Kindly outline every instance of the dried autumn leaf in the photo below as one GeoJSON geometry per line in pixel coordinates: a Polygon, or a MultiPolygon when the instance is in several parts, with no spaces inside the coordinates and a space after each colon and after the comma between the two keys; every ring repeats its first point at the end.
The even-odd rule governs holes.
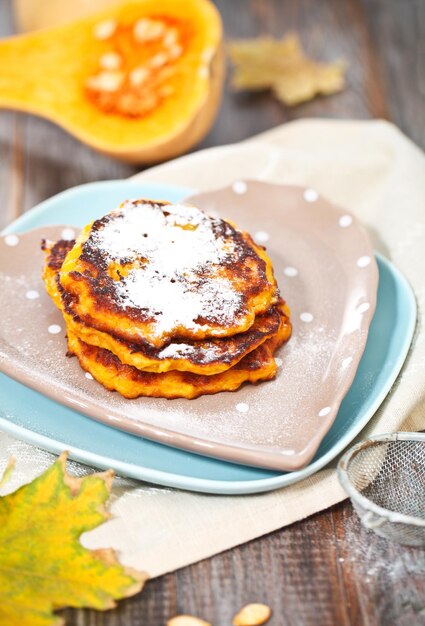
{"type": "Polygon", "coordinates": [[[109,516],[103,506],[109,496],[113,475],[111,471],[75,479],[66,473],[66,454],[62,454],[49,469],[33,481],[9,495],[0,498],[0,626],[58,626],[63,623],[63,619],[53,614],[53,610],[65,607],[87,607],[103,610],[115,607],[115,600],[135,594],[142,588],[146,575],[124,568],[118,563],[112,550],[89,551],[78,542],[81,534],[102,524],[109,516]]]}
{"type": "Polygon", "coordinates": [[[278,99],[290,106],[312,99],[318,94],[327,95],[340,91],[344,86],[345,63],[339,61],[327,64],[317,62],[308,58],[304,53],[297,35],[292,33],[280,40],[269,37],[262,37],[254,39],[234,41],[229,46],[229,55],[235,67],[232,82],[233,87],[238,90],[246,89],[251,90],[260,90],[271,89],[278,99]]]}

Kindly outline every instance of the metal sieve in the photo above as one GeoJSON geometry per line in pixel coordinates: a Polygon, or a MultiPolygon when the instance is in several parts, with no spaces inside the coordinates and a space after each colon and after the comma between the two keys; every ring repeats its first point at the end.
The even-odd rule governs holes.
{"type": "Polygon", "coordinates": [[[378,535],[405,545],[416,546],[425,545],[425,434],[415,433],[395,433],[375,436],[354,446],[345,453],[338,463],[338,476],[343,487],[350,497],[354,508],[360,517],[364,526],[375,531],[378,535]]]}

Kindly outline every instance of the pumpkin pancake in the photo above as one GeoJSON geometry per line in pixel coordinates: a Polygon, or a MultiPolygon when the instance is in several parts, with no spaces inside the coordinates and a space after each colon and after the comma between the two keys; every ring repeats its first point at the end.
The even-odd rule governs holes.
{"type": "Polygon", "coordinates": [[[63,300],[66,312],[87,326],[134,344],[144,342],[156,348],[164,347],[174,339],[198,340],[232,336],[246,331],[252,326],[257,315],[265,314],[279,299],[271,262],[262,247],[256,246],[251,237],[224,220],[210,217],[197,208],[144,199],[124,202],[120,207],[85,228],[66,257],[60,273],[60,286],[64,293],[63,300]]]}
{"type": "MultiPolygon", "coordinates": [[[[175,341],[159,349],[153,348],[145,343],[131,344],[111,334],[91,328],[66,312],[62,301],[58,279],[64,259],[74,245],[74,241],[60,241],[55,244],[45,241],[46,260],[43,275],[47,291],[63,314],[68,330],[79,339],[88,344],[109,350],[118,357],[121,362],[149,372],[166,372],[172,370],[186,371],[204,375],[218,374],[231,368],[250,352],[276,333],[280,324],[280,314],[277,305],[272,306],[268,312],[257,316],[249,330],[231,337],[193,341],[189,343],[182,341],[175,341]]],[[[280,300],[279,309],[289,316],[289,311],[280,300]]]]}
{"type": "Polygon", "coordinates": [[[192,399],[205,394],[212,394],[224,391],[235,391],[245,382],[254,383],[271,379],[275,376],[277,367],[273,354],[280,345],[289,339],[291,329],[288,318],[281,312],[280,328],[276,334],[246,356],[233,367],[224,372],[208,376],[179,371],[171,371],[163,373],[150,373],[122,363],[112,352],[87,344],[68,331],[68,342],[69,354],[77,356],[82,368],[87,371],[100,383],[109,390],[117,391],[125,397],[130,399],[142,396],[170,398],[183,398],[192,399]]]}

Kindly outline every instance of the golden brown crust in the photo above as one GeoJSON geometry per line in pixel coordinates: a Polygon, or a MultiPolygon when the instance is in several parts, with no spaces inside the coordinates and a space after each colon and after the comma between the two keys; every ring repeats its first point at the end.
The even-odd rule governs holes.
{"type": "Polygon", "coordinates": [[[169,343],[161,349],[154,348],[145,343],[129,343],[112,334],[102,332],[88,326],[65,311],[58,276],[64,259],[68,251],[72,248],[73,242],[60,241],[45,248],[47,254],[44,275],[47,291],[64,315],[67,326],[79,339],[91,345],[109,350],[119,358],[122,363],[147,371],[159,373],[171,370],[189,371],[193,373],[208,375],[220,373],[235,365],[245,356],[275,334],[279,327],[280,317],[277,305],[272,306],[265,314],[256,317],[254,323],[248,331],[227,338],[207,339],[187,343],[180,339],[169,343]]]}
{"type": "MultiPolygon", "coordinates": [[[[192,328],[177,321],[174,326],[164,330],[158,328],[158,313],[153,306],[132,306],[128,299],[122,298],[123,283],[129,275],[143,274],[150,261],[135,253],[130,256],[112,260],[99,243],[99,237],[107,227],[119,228],[129,209],[128,205],[94,222],[85,229],[74,247],[68,254],[63,265],[60,281],[62,289],[68,297],[64,301],[67,313],[78,318],[87,325],[100,331],[110,333],[124,340],[134,343],[145,341],[156,347],[163,346],[176,337],[194,340],[210,337],[226,337],[245,331],[253,324],[255,316],[266,312],[277,299],[277,289],[270,261],[262,248],[256,246],[249,235],[238,231],[230,224],[222,220],[207,219],[215,238],[233,249],[215,267],[213,264],[178,274],[171,282],[181,282],[186,293],[198,293],[215,280],[228,282],[233,292],[238,294],[237,304],[233,303],[233,309],[227,317],[223,317],[223,307],[218,305],[194,319],[192,328]]],[[[167,207],[173,207],[168,203],[143,200],[132,204],[142,212],[146,206],[152,206],[168,217],[167,207]]],[[[176,231],[186,226],[177,225],[176,231]]]]}
{"type": "Polygon", "coordinates": [[[64,317],[67,329],[69,354],[77,356],[82,367],[107,389],[117,391],[127,399],[142,396],[192,399],[201,395],[236,390],[245,382],[253,383],[273,378],[277,368],[273,353],[291,336],[289,309],[279,296],[271,262],[263,248],[255,244],[250,236],[224,221],[210,218],[196,208],[143,200],[124,203],[119,209],[87,226],[76,241],[43,242],[46,258],[43,275],[47,290],[64,317]]]}
{"type": "Polygon", "coordinates": [[[110,351],[88,345],[77,338],[72,332],[68,332],[68,343],[69,353],[77,356],[82,368],[90,373],[98,382],[111,391],[117,391],[126,398],[133,399],[140,396],[193,399],[201,395],[217,393],[223,391],[234,391],[246,382],[254,383],[271,379],[275,376],[277,367],[273,355],[277,348],[289,339],[291,330],[288,318],[282,311],[279,331],[275,335],[242,359],[237,365],[222,373],[208,376],[194,374],[189,372],[173,371],[157,374],[140,370],[124,364],[110,351]]]}

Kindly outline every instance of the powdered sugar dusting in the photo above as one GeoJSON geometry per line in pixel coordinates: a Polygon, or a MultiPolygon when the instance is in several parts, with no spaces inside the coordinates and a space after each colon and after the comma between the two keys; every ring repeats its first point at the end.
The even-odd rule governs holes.
{"type": "Polygon", "coordinates": [[[240,310],[243,295],[235,290],[231,280],[221,275],[219,266],[227,259],[232,258],[236,260],[238,252],[229,227],[225,222],[207,215],[195,208],[181,205],[155,205],[141,202],[126,202],[103,227],[92,232],[90,239],[108,262],[117,262],[123,265],[132,262],[128,272],[123,272],[120,280],[116,282],[115,289],[118,303],[122,308],[133,307],[144,310],[152,314],[157,332],[169,332],[176,328],[201,329],[205,327],[199,318],[213,320],[220,324],[231,324],[240,310]]]}
{"type": "Polygon", "coordinates": [[[213,361],[221,355],[221,351],[219,347],[214,344],[210,344],[205,348],[201,348],[196,345],[184,343],[171,343],[158,353],[158,359],[173,359],[175,360],[185,358],[189,358],[196,355],[197,361],[201,363],[208,363],[213,361]]]}
{"type": "Polygon", "coordinates": [[[154,270],[143,272],[132,272],[117,284],[117,294],[121,302],[125,307],[129,306],[154,311],[156,317],[155,326],[160,333],[170,331],[177,327],[184,327],[188,329],[207,329],[206,325],[194,321],[201,316],[216,319],[222,324],[231,324],[239,307],[241,296],[233,290],[231,282],[225,279],[215,280],[204,284],[194,285],[194,289],[188,289],[186,283],[174,282],[169,281],[169,275],[157,276],[154,270]],[[168,280],[170,284],[163,284],[168,280]]]}

